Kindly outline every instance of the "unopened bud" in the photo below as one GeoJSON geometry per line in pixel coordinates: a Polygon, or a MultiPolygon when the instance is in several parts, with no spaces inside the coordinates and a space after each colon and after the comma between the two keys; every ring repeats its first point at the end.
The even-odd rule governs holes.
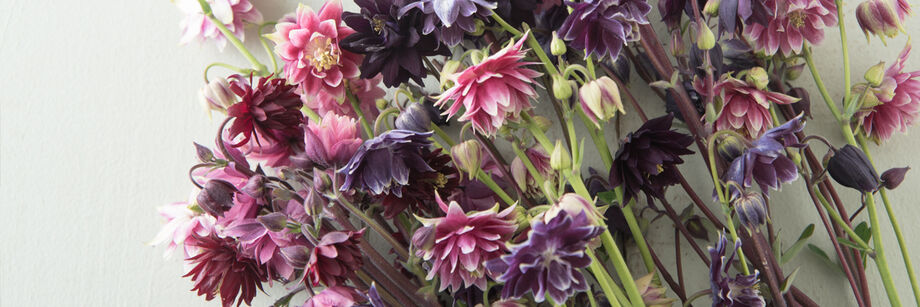
{"type": "Polygon", "coordinates": [[[703,24],[698,27],[697,43],[697,47],[701,50],[709,50],[715,47],[716,42],[714,34],[711,30],[707,25],[703,24]]]}
{"type": "Polygon", "coordinates": [[[553,55],[558,56],[565,54],[567,50],[565,42],[561,39],[555,31],[552,34],[552,39],[550,45],[550,50],[553,55]]]}
{"type": "Polygon", "coordinates": [[[389,104],[389,101],[385,100],[387,99],[380,98],[375,100],[375,106],[379,109],[386,109],[389,104]]]}
{"type": "Polygon", "coordinates": [[[785,79],[791,81],[793,81],[799,78],[804,70],[805,65],[804,63],[802,64],[790,66],[785,70],[785,79]]]}
{"type": "Polygon", "coordinates": [[[703,13],[709,16],[714,17],[718,16],[719,12],[720,0],[710,0],[708,1],[707,1],[703,8],[703,13]]]}
{"type": "Polygon", "coordinates": [[[244,193],[256,199],[262,199],[265,195],[268,188],[266,186],[269,181],[266,177],[258,174],[256,174],[249,178],[246,184],[242,189],[244,193]]]}
{"type": "Polygon", "coordinates": [[[554,97],[559,100],[566,101],[571,97],[572,93],[572,87],[568,80],[560,74],[554,74],[552,77],[553,82],[552,85],[552,89],[554,97]]]}
{"type": "Polygon", "coordinates": [[[459,170],[467,173],[470,180],[472,180],[478,172],[481,167],[482,157],[482,152],[480,143],[474,140],[468,140],[456,145],[451,148],[451,156],[456,167],[459,170]]]}
{"type": "Polygon", "coordinates": [[[287,219],[286,215],[281,212],[274,212],[268,214],[257,217],[256,220],[267,229],[273,232],[279,232],[283,231],[286,225],[287,219]]]}
{"type": "Polygon", "coordinates": [[[582,213],[585,213],[590,223],[595,225],[599,225],[603,218],[601,213],[597,209],[596,205],[593,202],[573,193],[568,193],[561,196],[559,200],[551,206],[544,214],[544,221],[547,223],[555,217],[562,211],[564,211],[570,216],[576,216],[582,213]]]}
{"type": "Polygon", "coordinates": [[[600,122],[605,122],[614,117],[617,112],[625,113],[625,109],[622,104],[618,86],[613,80],[605,76],[595,80],[584,84],[579,91],[579,98],[582,109],[587,116],[600,128],[600,122]]]}
{"type": "Polygon", "coordinates": [[[548,131],[552,124],[551,120],[543,116],[533,116],[532,118],[540,130],[544,132],[548,131]]]}
{"type": "Polygon", "coordinates": [[[484,22],[480,19],[478,19],[478,18],[474,20],[475,28],[472,32],[469,32],[470,35],[475,36],[482,36],[485,30],[484,22]]]}
{"type": "Polygon", "coordinates": [[[208,148],[204,146],[197,143],[194,143],[194,144],[196,148],[196,153],[198,157],[201,162],[210,162],[214,159],[214,155],[212,151],[208,148]]]}
{"type": "Polygon", "coordinates": [[[196,198],[196,200],[200,208],[207,213],[215,217],[222,217],[224,212],[230,209],[233,205],[233,200],[236,189],[233,185],[226,181],[214,179],[207,182],[196,198]]]}
{"type": "Polygon", "coordinates": [[[669,47],[669,50],[674,57],[680,57],[686,55],[686,47],[684,43],[683,37],[680,31],[673,31],[671,35],[671,43],[669,47]]]}
{"type": "Polygon", "coordinates": [[[738,157],[742,155],[744,151],[747,147],[744,140],[735,136],[731,135],[727,135],[722,138],[717,146],[717,152],[725,161],[730,162],[734,161],[738,157]]]}
{"type": "Polygon", "coordinates": [[[902,28],[898,14],[891,1],[885,0],[868,0],[858,5],[856,11],[857,22],[868,40],[870,33],[876,35],[884,42],[886,37],[894,37],[902,28]]]}
{"type": "Polygon", "coordinates": [[[884,78],[886,69],[885,66],[885,62],[879,62],[878,64],[874,65],[867,70],[864,75],[865,80],[872,86],[875,87],[881,85],[884,78]]]}
{"type": "Polygon", "coordinates": [[[897,188],[901,183],[904,179],[906,174],[910,167],[902,167],[900,168],[893,168],[886,171],[882,173],[881,177],[882,185],[887,189],[891,190],[897,188]]]}
{"type": "Polygon", "coordinates": [[[840,184],[863,192],[872,192],[876,190],[880,183],[876,172],[863,151],[849,144],[838,150],[828,159],[826,168],[831,177],[840,184]]]}
{"type": "Polygon", "coordinates": [[[230,89],[227,80],[224,78],[215,78],[199,90],[199,101],[210,117],[210,111],[218,111],[226,114],[226,109],[237,102],[236,97],[230,89]]]}
{"type": "Polygon", "coordinates": [[[761,67],[754,67],[749,69],[745,79],[749,84],[753,85],[758,89],[762,90],[766,89],[769,83],[769,76],[765,70],[761,67]]]}
{"type": "Polygon", "coordinates": [[[760,226],[766,223],[767,218],[767,213],[764,200],[760,193],[752,192],[746,192],[732,202],[732,206],[734,207],[740,221],[748,230],[752,231],[756,230],[760,226]]]}
{"type": "Polygon", "coordinates": [[[454,60],[448,60],[443,66],[440,75],[440,85],[442,89],[452,87],[454,82],[453,83],[452,77],[459,69],[461,66],[461,62],[454,60]]]}
{"type": "Polygon", "coordinates": [[[566,170],[570,169],[572,165],[571,156],[562,144],[561,140],[557,139],[555,146],[550,158],[550,165],[552,169],[559,171],[566,170]]]}
{"type": "Polygon", "coordinates": [[[420,132],[426,132],[430,131],[431,119],[429,114],[424,105],[417,103],[410,103],[408,107],[400,113],[395,121],[395,125],[397,129],[408,130],[420,132]]]}

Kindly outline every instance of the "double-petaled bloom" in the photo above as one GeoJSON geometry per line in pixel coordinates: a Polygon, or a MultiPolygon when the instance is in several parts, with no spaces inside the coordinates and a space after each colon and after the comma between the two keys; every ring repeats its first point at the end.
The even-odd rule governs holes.
{"type": "Polygon", "coordinates": [[[559,30],[559,35],[564,39],[571,42],[573,48],[586,50],[587,55],[594,54],[599,57],[609,55],[611,59],[616,60],[620,51],[628,42],[639,40],[638,24],[648,24],[647,15],[652,8],[645,0],[587,0],[582,2],[565,2],[572,10],[559,30]]]}
{"type": "Polygon", "coordinates": [[[495,2],[484,0],[418,0],[407,4],[399,10],[401,15],[413,9],[419,9],[425,16],[422,30],[424,34],[436,33],[441,41],[450,46],[455,46],[459,44],[466,32],[476,32],[476,22],[477,18],[491,15],[491,10],[498,8],[495,2]]]}
{"type": "Polygon", "coordinates": [[[150,243],[152,245],[158,245],[164,243],[168,243],[164,256],[168,258],[175,249],[179,246],[184,246],[184,252],[186,257],[193,255],[198,251],[194,246],[184,245],[184,242],[194,234],[201,236],[206,236],[213,232],[216,220],[213,216],[192,210],[191,208],[196,205],[193,198],[188,202],[178,202],[157,208],[158,213],[166,219],[166,223],[150,243]]]}
{"type": "Polygon", "coordinates": [[[500,256],[507,250],[505,244],[517,228],[515,222],[514,205],[499,212],[497,203],[490,209],[482,211],[472,211],[464,212],[459,203],[452,201],[448,205],[438,198],[439,206],[446,216],[438,218],[418,218],[428,230],[417,232],[413,239],[413,243],[421,243],[416,248],[416,255],[426,261],[431,261],[431,267],[426,278],[430,280],[438,276],[440,280],[440,292],[449,287],[455,292],[474,285],[481,289],[486,289],[486,272],[484,263],[500,256]]]}
{"type": "Polygon", "coordinates": [[[679,182],[679,177],[676,166],[684,162],[680,156],[694,153],[687,148],[694,140],[691,136],[672,130],[673,113],[647,121],[637,130],[627,135],[616,154],[609,175],[609,181],[612,186],[624,186],[624,205],[637,196],[640,191],[657,198],[663,197],[665,187],[679,182]]]}
{"type": "Polygon", "coordinates": [[[884,42],[886,37],[895,37],[899,31],[904,31],[901,23],[896,4],[889,0],[868,0],[861,3],[857,6],[856,13],[857,22],[868,40],[870,34],[876,35],[884,42]]]}
{"type": "Polygon", "coordinates": [[[286,218],[283,213],[275,212],[255,218],[251,218],[234,221],[221,234],[238,239],[240,252],[245,256],[255,260],[266,269],[266,274],[271,278],[277,278],[290,279],[294,272],[294,268],[280,253],[281,248],[294,244],[293,236],[284,229],[286,218]]]}
{"type": "MultiPolygon", "coordinates": [[[[379,110],[376,105],[376,100],[385,96],[386,92],[379,86],[382,78],[379,74],[372,78],[366,79],[359,78],[347,79],[345,88],[357,100],[359,108],[365,117],[371,119],[376,118],[379,114],[379,110]]],[[[315,111],[321,116],[331,112],[338,115],[346,116],[357,118],[358,116],[354,108],[349,100],[342,97],[336,96],[333,92],[319,91],[315,97],[310,97],[305,95],[301,97],[305,105],[315,111]]]]}
{"type": "Polygon", "coordinates": [[[333,167],[345,165],[351,158],[360,146],[362,144],[357,127],[357,120],[344,116],[340,116],[330,112],[325,114],[319,123],[311,121],[304,130],[304,136],[305,144],[304,157],[315,165],[326,167],[333,167]]]}
{"type": "Polygon", "coordinates": [[[359,247],[365,229],[357,231],[338,231],[330,232],[324,235],[319,243],[315,247],[306,265],[305,270],[304,279],[310,281],[313,286],[317,286],[321,282],[328,287],[333,287],[339,285],[344,285],[345,281],[358,269],[363,265],[363,254],[359,247]]]}
{"type": "Polygon", "coordinates": [[[532,85],[535,78],[542,75],[538,71],[523,67],[534,63],[523,61],[526,51],[521,49],[526,38],[526,34],[515,43],[486,58],[479,63],[469,67],[461,72],[449,77],[455,85],[440,95],[436,105],[444,107],[450,101],[454,102],[445,112],[450,118],[458,113],[462,107],[466,110],[458,119],[462,121],[470,121],[476,130],[486,135],[492,135],[502,127],[506,120],[515,120],[521,112],[531,108],[530,99],[538,96],[532,85]]]}
{"type": "Polygon", "coordinates": [[[820,44],[824,38],[824,28],[837,26],[837,8],[833,0],[767,0],[766,7],[773,10],[775,14],[769,17],[767,24],[753,23],[744,28],[744,34],[754,43],[756,50],[761,50],[768,55],[772,55],[779,51],[785,56],[801,53],[805,40],[814,45],[820,44]]]}
{"type": "Polygon", "coordinates": [[[728,277],[728,271],[735,256],[735,252],[740,245],[740,241],[736,241],[732,246],[728,239],[721,233],[719,239],[715,247],[709,247],[710,261],[710,274],[712,305],[714,307],[761,307],[765,306],[765,302],[756,286],[759,281],[757,271],[750,275],[744,275],[738,274],[733,278],[728,277]]]}
{"type": "MultiPolygon", "coordinates": [[[[722,102],[722,107],[715,121],[715,130],[722,130],[729,129],[738,131],[752,138],[758,137],[765,131],[773,126],[772,118],[769,110],[772,103],[781,104],[790,104],[799,100],[795,97],[771,91],[767,88],[765,82],[752,82],[751,78],[744,80],[738,79],[726,73],[719,82],[714,86],[713,91],[718,94],[722,102]]],[[[748,76],[764,70],[748,70],[748,76]]]]}
{"type": "Polygon", "coordinates": [[[197,291],[198,296],[204,296],[207,301],[219,296],[224,307],[232,306],[235,300],[237,307],[244,302],[249,306],[257,290],[262,290],[262,282],[267,282],[269,277],[263,266],[259,265],[254,259],[246,257],[240,253],[236,246],[236,242],[229,238],[221,238],[214,233],[206,236],[193,235],[185,244],[190,244],[197,248],[199,252],[185,260],[191,269],[182,277],[190,277],[194,283],[193,291],[197,291]]]}
{"type": "Polygon", "coordinates": [[[228,116],[234,118],[229,130],[229,135],[231,139],[241,135],[244,137],[233,145],[237,147],[244,145],[255,135],[257,144],[261,144],[263,137],[269,141],[278,141],[276,132],[285,132],[298,130],[303,121],[303,116],[300,110],[302,103],[300,97],[295,92],[295,87],[288,84],[286,80],[282,78],[269,79],[260,77],[257,84],[251,84],[252,76],[248,82],[241,77],[230,84],[230,88],[241,100],[228,108],[228,116]]]}
{"type": "Polygon", "coordinates": [[[486,265],[489,271],[500,275],[496,280],[504,283],[501,294],[502,299],[519,298],[531,291],[536,302],[543,302],[548,296],[557,304],[561,304],[577,292],[588,290],[587,282],[579,270],[590,265],[591,260],[585,252],[588,242],[599,235],[604,230],[600,227],[591,225],[584,213],[571,217],[566,211],[562,211],[548,222],[538,219],[533,222],[527,241],[512,247],[510,254],[488,261],[486,265]]]}
{"type": "MultiPolygon", "coordinates": [[[[258,24],[262,22],[262,14],[247,0],[206,0],[215,19],[240,40],[245,40],[244,23],[258,24]]],[[[180,25],[183,29],[182,37],[179,42],[184,44],[196,39],[202,40],[211,39],[215,40],[221,51],[226,45],[227,39],[219,29],[218,24],[207,17],[201,7],[200,1],[194,0],[180,0],[175,3],[187,15],[180,25]]]]}
{"type": "Polygon", "coordinates": [[[906,132],[908,127],[912,126],[914,122],[920,113],[920,77],[920,70],[911,72],[904,72],[905,64],[912,48],[909,43],[900,54],[896,62],[886,70],[881,85],[877,88],[870,89],[878,99],[878,103],[872,106],[864,107],[859,114],[863,130],[872,140],[879,142],[887,140],[897,131],[906,132]]]}
{"type": "MultiPolygon", "coordinates": [[[[768,188],[778,190],[781,184],[793,181],[798,178],[798,172],[795,163],[787,156],[785,151],[786,147],[799,148],[803,146],[795,135],[796,132],[802,131],[804,124],[801,115],[784,124],[768,131],[745,148],[742,154],[734,159],[723,177],[723,181],[736,183],[745,189],[752,186],[755,181],[764,193],[768,193],[768,188]]],[[[738,196],[741,192],[733,188],[732,195],[738,196]]]]}

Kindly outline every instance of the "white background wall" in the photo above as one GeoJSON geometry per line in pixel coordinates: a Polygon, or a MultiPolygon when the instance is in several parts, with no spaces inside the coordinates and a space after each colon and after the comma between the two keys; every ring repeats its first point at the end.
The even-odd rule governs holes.
{"type": "MultiPolygon", "coordinates": [[[[192,140],[211,145],[217,122],[208,120],[198,105],[196,95],[203,67],[213,61],[246,64],[230,46],[222,54],[210,43],[178,46],[180,12],[168,1],[94,1],[0,0],[0,167],[0,306],[185,306],[212,305],[190,292],[191,281],[179,277],[184,273],[178,256],[166,262],[162,257],[163,249],[145,246],[162,224],[154,207],[186,198],[192,190],[185,173],[195,160],[192,140]]],[[[796,283],[820,303],[831,306],[850,305],[851,292],[843,277],[805,251],[797,260],[785,266],[786,273],[801,266],[796,283]]],[[[774,215],[787,246],[809,222],[819,226],[811,242],[829,250],[830,244],[800,181],[773,197],[774,215]]],[[[854,81],[860,80],[864,69],[880,60],[892,62],[907,40],[905,34],[889,41],[887,47],[874,40],[868,46],[852,14],[858,1],[846,3],[854,81]]],[[[910,173],[900,189],[890,194],[914,255],[920,255],[918,192],[920,174],[910,173]]],[[[919,164],[917,128],[908,135],[898,135],[875,153],[880,168],[919,164]]],[[[814,52],[826,83],[835,95],[842,93],[839,42],[835,28],[826,32],[827,42],[814,52]]],[[[903,302],[909,305],[912,296],[890,227],[884,229],[887,252],[903,302]]],[[[837,144],[843,143],[816,91],[812,91],[815,120],[809,122],[808,132],[824,134],[837,144]]],[[[705,270],[685,244],[683,248],[689,293],[709,287],[705,270]]],[[[655,248],[669,266],[674,266],[670,224],[660,223],[653,226],[655,248]]],[[[698,155],[691,157],[685,172],[698,191],[708,191],[710,183],[698,155]]],[[[295,1],[265,0],[255,2],[267,19],[275,19],[297,7],[295,1]]],[[[639,84],[634,84],[648,112],[661,115],[664,107],[639,84]]],[[[876,306],[888,305],[874,267],[868,271],[876,306]]],[[[813,90],[812,79],[806,71],[797,83],[813,90]]],[[[673,203],[681,208],[690,202],[675,190],[673,203]]],[[[254,305],[267,306],[274,299],[260,294],[254,305]]],[[[920,17],[913,17],[904,27],[920,30],[920,17]]],[[[626,131],[639,126],[633,115],[623,123],[626,131]]],[[[855,193],[845,193],[849,210],[856,208],[855,193]]],[[[254,39],[251,34],[247,45],[265,60],[254,39]]],[[[919,53],[907,62],[909,68],[920,69],[919,53]]],[[[322,1],[312,0],[306,3],[318,9],[322,1]]],[[[596,156],[588,163],[602,165],[596,156]]],[[[282,290],[274,289],[268,292],[276,296],[282,290]]],[[[355,8],[352,3],[345,3],[346,10],[355,8]]]]}

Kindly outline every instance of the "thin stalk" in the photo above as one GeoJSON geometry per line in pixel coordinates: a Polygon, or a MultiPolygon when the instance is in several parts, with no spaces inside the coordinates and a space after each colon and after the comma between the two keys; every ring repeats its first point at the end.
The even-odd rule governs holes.
{"type": "Polygon", "coordinates": [[[225,37],[251,64],[256,72],[261,76],[267,75],[267,67],[259,62],[253,55],[234,34],[227,29],[225,25],[214,16],[210,6],[205,0],[198,0],[200,6],[201,6],[203,14],[214,24],[225,37]]]}
{"type": "Polygon", "coordinates": [[[407,249],[379,224],[368,216],[366,214],[356,207],[343,197],[337,197],[337,201],[351,213],[359,218],[363,222],[384,238],[392,247],[395,252],[403,259],[409,259],[409,254],[407,249]]]}
{"type": "Polygon", "coordinates": [[[446,142],[449,147],[453,147],[455,144],[451,137],[445,133],[442,129],[435,124],[431,122],[430,126],[433,131],[446,142]]]}
{"type": "Polygon", "coordinates": [[[272,72],[275,73],[279,72],[279,69],[276,57],[274,53],[267,43],[263,34],[263,28],[267,26],[272,26],[276,24],[276,22],[269,22],[259,25],[258,30],[259,41],[267,55],[269,56],[273,68],[272,72]]]}
{"type": "Polygon", "coordinates": [[[652,258],[650,250],[636,219],[632,208],[635,203],[634,199],[624,206],[622,205],[623,199],[623,188],[621,186],[614,189],[620,204],[620,208],[626,220],[627,224],[639,250],[646,268],[649,273],[656,273],[654,261],[652,258]]]}
{"type": "Polygon", "coordinates": [[[841,114],[839,110],[835,104],[822,80],[813,60],[810,48],[806,46],[803,50],[803,54],[805,58],[807,65],[822,96],[828,108],[831,112],[834,117],[838,122],[843,120],[841,114]]]}
{"type": "Polygon", "coordinates": [[[356,114],[358,116],[362,126],[368,138],[373,138],[375,135],[367,119],[361,109],[360,104],[358,100],[355,96],[350,89],[347,79],[345,82],[346,94],[347,98],[356,114]]]}
{"type": "Polygon", "coordinates": [[[516,203],[505,191],[500,188],[496,182],[492,179],[490,175],[486,173],[480,168],[478,171],[476,176],[478,180],[487,186],[497,195],[508,205],[513,205],[516,203]]]}
{"type": "Polygon", "coordinates": [[[547,153],[552,153],[554,148],[554,144],[550,141],[542,130],[537,125],[534,121],[532,117],[526,112],[521,112],[520,114],[522,118],[525,122],[528,130],[531,132],[547,153]]]}
{"type": "Polygon", "coordinates": [[[885,287],[886,293],[892,306],[901,306],[897,291],[893,282],[883,247],[877,210],[874,199],[871,194],[866,197],[866,208],[869,214],[872,234],[872,240],[874,244],[874,249],[876,253],[875,262],[878,268],[880,276],[885,287]]]}
{"type": "MultiPolygon", "coordinates": [[[[850,70],[850,64],[847,40],[847,35],[844,21],[846,16],[843,10],[843,0],[834,0],[837,7],[838,23],[841,41],[843,61],[845,93],[844,101],[849,103],[851,95],[850,92],[851,81],[850,70]]],[[[920,301],[918,301],[918,305],[920,305],[920,301]]]]}
{"type": "Polygon", "coordinates": [[[851,237],[850,239],[859,246],[864,249],[868,250],[872,249],[867,243],[858,236],[855,232],[835,210],[831,206],[828,201],[824,196],[819,193],[815,193],[819,201],[824,207],[831,217],[834,222],[837,223],[840,228],[851,237]]]}
{"type": "MultiPolygon", "coordinates": [[[[603,268],[591,249],[587,249],[586,252],[591,259],[591,264],[589,265],[589,269],[595,277],[602,290],[607,297],[612,307],[621,307],[620,303],[611,285],[608,281],[608,276],[604,276],[608,274],[603,268]]],[[[589,296],[593,296],[590,293],[589,296]]]]}
{"type": "Polygon", "coordinates": [[[642,297],[635,284],[635,280],[630,272],[620,251],[609,230],[610,229],[605,229],[601,236],[604,248],[608,255],[611,259],[615,270],[633,306],[645,306],[642,297]]]}
{"type": "MultiPolygon", "coordinates": [[[[728,229],[733,241],[738,241],[738,236],[732,218],[730,214],[731,208],[725,194],[723,192],[722,185],[716,167],[716,163],[714,150],[715,142],[721,134],[737,133],[731,130],[723,130],[715,133],[710,137],[708,147],[709,163],[711,175],[713,179],[715,188],[720,202],[723,208],[723,212],[726,218],[725,224],[728,229]]],[[[738,247],[737,251],[744,275],[750,275],[745,255],[740,247],[738,247]]]]}

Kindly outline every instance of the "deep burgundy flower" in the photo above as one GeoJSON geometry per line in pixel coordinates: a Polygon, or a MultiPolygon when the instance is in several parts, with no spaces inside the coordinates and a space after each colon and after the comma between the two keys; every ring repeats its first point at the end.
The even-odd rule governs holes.
{"type": "Polygon", "coordinates": [[[616,60],[620,51],[627,42],[639,40],[637,25],[649,23],[646,17],[652,7],[643,0],[588,0],[583,2],[566,2],[567,5],[573,9],[569,16],[559,30],[560,37],[571,42],[571,46],[577,49],[587,49],[587,55],[594,54],[600,57],[609,55],[612,60],[616,60]]]}
{"type": "Polygon", "coordinates": [[[425,35],[423,29],[424,14],[418,10],[412,10],[401,16],[399,15],[400,1],[392,0],[356,0],[355,2],[361,9],[360,13],[343,12],[343,21],[357,32],[340,41],[341,48],[348,51],[365,55],[361,68],[361,78],[370,78],[382,72],[384,85],[394,87],[411,79],[420,84],[427,74],[422,58],[437,55],[449,55],[449,49],[440,43],[434,34],[425,35]]]}
{"type": "MultiPolygon", "coordinates": [[[[449,205],[437,198],[439,206],[447,216],[429,219],[418,218],[425,227],[433,227],[433,233],[418,232],[417,236],[434,238],[432,244],[417,245],[416,255],[432,263],[426,279],[431,280],[436,276],[440,277],[440,292],[449,287],[455,292],[461,289],[475,285],[481,289],[486,289],[486,273],[484,263],[501,255],[506,251],[505,242],[510,239],[517,227],[515,223],[514,205],[499,212],[497,203],[490,210],[465,212],[458,203],[452,200],[449,205]]],[[[413,236],[413,242],[421,242],[430,241],[413,236]]]]}
{"type": "Polygon", "coordinates": [[[274,140],[275,136],[274,131],[279,130],[296,130],[303,120],[303,116],[300,110],[302,103],[300,97],[295,92],[295,86],[287,84],[285,79],[281,78],[270,79],[260,77],[258,84],[251,85],[252,75],[248,83],[242,78],[233,81],[230,85],[230,89],[242,100],[228,108],[228,116],[235,118],[229,129],[231,139],[243,134],[243,139],[233,145],[238,147],[249,142],[254,133],[257,137],[256,141],[259,142],[258,137],[264,137],[274,140]]]}
{"type": "Polygon", "coordinates": [[[497,8],[496,3],[485,0],[417,0],[403,6],[400,10],[400,15],[404,14],[410,10],[417,8],[423,12],[424,16],[424,21],[423,34],[429,34],[435,32],[439,37],[442,42],[450,46],[455,46],[461,42],[466,32],[475,32],[476,28],[475,19],[491,15],[491,9],[497,8]]]}
{"type": "Polygon", "coordinates": [[[588,290],[587,282],[579,270],[588,266],[591,260],[585,252],[588,242],[603,231],[601,227],[591,225],[584,213],[573,217],[563,210],[547,223],[539,219],[534,220],[527,241],[511,248],[511,254],[488,261],[486,265],[489,271],[502,275],[495,279],[504,283],[501,295],[503,299],[520,297],[531,291],[536,302],[543,302],[547,295],[557,304],[562,303],[577,292],[588,290]]]}
{"type": "Polygon", "coordinates": [[[219,237],[213,233],[208,236],[199,236],[195,234],[185,243],[193,245],[199,249],[199,253],[184,260],[192,267],[183,277],[190,277],[194,283],[193,291],[197,291],[199,296],[203,296],[210,301],[219,295],[224,307],[232,306],[234,301],[237,300],[237,307],[244,302],[250,306],[257,289],[262,291],[262,282],[268,281],[268,273],[253,259],[245,257],[235,247],[236,243],[232,239],[219,237]]]}
{"type": "Polygon", "coordinates": [[[710,274],[712,305],[714,307],[761,307],[765,306],[765,302],[756,286],[759,280],[757,271],[750,275],[745,275],[737,274],[735,278],[729,278],[727,274],[735,255],[735,252],[740,245],[740,241],[736,242],[732,246],[724,234],[720,234],[716,247],[709,247],[710,261],[710,274]],[[731,248],[730,255],[726,256],[731,248]]]}
{"type": "MultiPolygon", "coordinates": [[[[784,124],[769,130],[744,150],[743,154],[734,159],[723,177],[725,182],[733,181],[745,188],[751,187],[755,181],[764,193],[768,192],[768,188],[777,190],[782,183],[794,181],[798,176],[797,168],[794,162],[785,155],[785,147],[800,147],[805,145],[800,144],[795,134],[804,128],[804,123],[801,115],[784,124]]],[[[737,195],[741,192],[733,189],[732,195],[737,195]]]]}
{"type": "Polygon", "coordinates": [[[665,187],[679,182],[676,165],[684,163],[680,156],[694,153],[686,148],[694,141],[691,136],[672,130],[673,113],[648,121],[635,131],[627,135],[617,152],[609,176],[610,185],[615,186],[624,185],[624,205],[637,196],[640,191],[657,198],[663,197],[665,187]]]}
{"type": "Polygon", "coordinates": [[[333,287],[337,285],[343,285],[349,276],[363,265],[363,254],[359,247],[364,232],[364,228],[358,231],[349,231],[345,232],[339,231],[330,232],[324,235],[321,240],[314,249],[306,265],[304,277],[305,283],[308,279],[316,287],[321,282],[328,287],[333,287]]]}

